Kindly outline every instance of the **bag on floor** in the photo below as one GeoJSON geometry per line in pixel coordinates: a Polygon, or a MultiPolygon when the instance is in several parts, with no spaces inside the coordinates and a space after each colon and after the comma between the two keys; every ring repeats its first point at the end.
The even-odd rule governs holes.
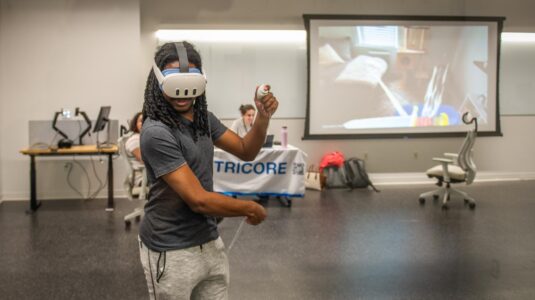
{"type": "Polygon", "coordinates": [[[335,166],[327,166],[323,168],[322,173],[325,175],[326,179],[326,188],[346,188],[347,186],[346,182],[346,178],[343,166],[339,167],[335,166]]]}
{"type": "Polygon", "coordinates": [[[348,159],[344,161],[344,165],[346,180],[346,186],[351,189],[356,188],[364,188],[371,187],[374,191],[379,192],[379,191],[373,184],[369,178],[365,168],[364,161],[361,159],[354,157],[348,159]]]}
{"type": "Polygon", "coordinates": [[[314,165],[310,165],[305,175],[305,185],[306,189],[310,189],[320,191],[325,187],[325,176],[321,173],[319,171],[314,165]]]}
{"type": "Polygon", "coordinates": [[[333,167],[331,166],[338,167],[343,167],[344,160],[345,160],[343,152],[335,151],[334,152],[330,152],[325,154],[321,159],[319,169],[321,173],[325,167],[333,167]]]}

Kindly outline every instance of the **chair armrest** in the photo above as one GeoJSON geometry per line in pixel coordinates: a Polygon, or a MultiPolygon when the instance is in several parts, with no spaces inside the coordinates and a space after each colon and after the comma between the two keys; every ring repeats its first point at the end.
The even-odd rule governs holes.
{"type": "Polygon", "coordinates": [[[450,164],[448,163],[454,163],[454,161],[450,159],[444,158],[440,158],[434,157],[436,158],[432,158],[433,160],[438,162],[450,164]]]}
{"type": "Polygon", "coordinates": [[[442,168],[443,172],[443,181],[448,183],[451,181],[450,178],[448,167],[449,164],[454,164],[454,161],[450,159],[444,158],[437,158],[436,156],[433,160],[441,163],[442,168]]]}
{"type": "Polygon", "coordinates": [[[444,153],[444,156],[452,158],[457,158],[458,156],[458,154],[456,153],[444,153]]]}

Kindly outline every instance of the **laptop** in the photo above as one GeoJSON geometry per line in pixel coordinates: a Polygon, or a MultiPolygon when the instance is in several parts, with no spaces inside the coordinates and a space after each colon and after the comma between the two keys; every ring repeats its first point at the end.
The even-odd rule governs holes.
{"type": "Polygon", "coordinates": [[[263,148],[271,148],[273,147],[274,135],[271,134],[266,136],[266,140],[262,147],[263,148]]]}

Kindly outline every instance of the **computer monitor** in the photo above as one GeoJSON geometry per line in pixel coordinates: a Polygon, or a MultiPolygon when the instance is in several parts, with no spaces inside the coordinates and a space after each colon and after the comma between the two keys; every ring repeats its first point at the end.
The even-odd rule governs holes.
{"type": "Polygon", "coordinates": [[[274,139],[274,135],[267,135],[266,138],[265,142],[262,147],[263,148],[271,148],[273,147],[274,139]]]}
{"type": "Polygon", "coordinates": [[[104,130],[104,129],[106,125],[110,120],[108,119],[111,108],[111,106],[102,106],[100,109],[93,131],[94,133],[97,132],[104,130]]]}
{"type": "Polygon", "coordinates": [[[110,147],[111,145],[109,141],[110,135],[110,124],[109,115],[111,108],[111,106],[101,106],[100,110],[92,132],[97,133],[97,147],[99,148],[106,147],[110,147]],[[100,144],[99,140],[98,135],[99,132],[104,130],[105,127],[107,127],[107,134],[106,141],[104,144],[100,144]]]}

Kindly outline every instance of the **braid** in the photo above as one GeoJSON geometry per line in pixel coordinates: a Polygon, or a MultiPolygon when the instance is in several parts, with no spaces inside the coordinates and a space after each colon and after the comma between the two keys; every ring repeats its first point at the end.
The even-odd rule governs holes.
{"type": "MultiPolygon", "coordinates": [[[[148,77],[144,94],[143,119],[149,118],[160,121],[171,128],[178,128],[181,132],[185,132],[186,128],[179,120],[179,117],[173,107],[166,101],[160,88],[154,72],[151,70],[148,77]]],[[[209,128],[207,104],[205,93],[195,99],[193,107],[194,116],[193,125],[193,138],[196,143],[198,136],[209,136],[209,128]]],[[[166,43],[160,47],[155,56],[155,61],[160,70],[168,63],[179,60],[174,43],[166,43]]],[[[183,42],[186,48],[189,61],[202,71],[202,65],[200,55],[191,43],[183,42]]]]}
{"type": "Polygon", "coordinates": [[[160,89],[154,73],[151,71],[147,80],[145,92],[145,99],[143,109],[143,118],[144,120],[148,117],[154,120],[158,120],[168,126],[172,128],[179,127],[180,129],[181,124],[176,117],[176,114],[171,106],[166,102],[160,89]]]}
{"type": "Polygon", "coordinates": [[[209,125],[208,116],[207,103],[205,93],[196,99],[194,106],[194,138],[196,139],[197,134],[200,136],[209,136],[209,125]]]}

